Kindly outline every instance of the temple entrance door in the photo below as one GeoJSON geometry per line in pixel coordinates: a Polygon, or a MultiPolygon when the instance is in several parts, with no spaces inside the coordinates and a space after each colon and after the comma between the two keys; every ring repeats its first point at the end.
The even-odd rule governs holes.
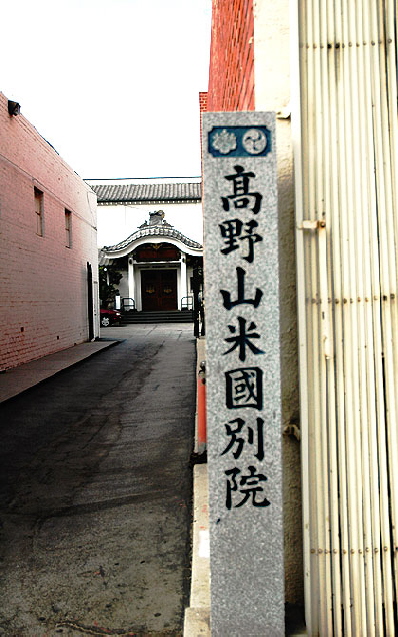
{"type": "Polygon", "coordinates": [[[158,311],[177,310],[177,271],[172,269],[166,270],[141,270],[142,311],[158,311]]]}

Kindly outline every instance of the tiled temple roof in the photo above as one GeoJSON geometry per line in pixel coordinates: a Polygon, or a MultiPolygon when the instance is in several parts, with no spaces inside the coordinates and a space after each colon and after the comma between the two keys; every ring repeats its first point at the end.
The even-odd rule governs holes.
{"type": "Polygon", "coordinates": [[[98,205],[137,203],[149,203],[196,202],[201,200],[201,183],[158,183],[136,184],[94,184],[90,183],[90,186],[97,196],[98,205]]]}

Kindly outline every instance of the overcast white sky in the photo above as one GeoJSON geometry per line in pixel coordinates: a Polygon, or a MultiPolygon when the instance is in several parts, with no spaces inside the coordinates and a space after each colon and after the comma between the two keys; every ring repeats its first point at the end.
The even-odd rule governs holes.
{"type": "Polygon", "coordinates": [[[21,112],[81,177],[87,179],[100,178],[198,176],[200,171],[199,108],[198,92],[207,90],[211,11],[211,0],[19,0],[2,4],[0,48],[2,67],[0,75],[0,91],[21,104],[21,112]]]}

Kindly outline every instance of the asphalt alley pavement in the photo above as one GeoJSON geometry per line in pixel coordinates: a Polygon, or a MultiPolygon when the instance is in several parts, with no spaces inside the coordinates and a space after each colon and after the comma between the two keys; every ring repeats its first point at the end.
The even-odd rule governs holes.
{"type": "Polygon", "coordinates": [[[192,491],[192,471],[189,461],[193,447],[196,353],[191,324],[169,325],[138,325],[104,329],[102,335],[123,340],[114,347],[112,341],[99,341],[101,352],[78,356],[78,346],[53,356],[52,360],[36,362],[38,384],[33,382],[35,364],[29,364],[31,369],[15,369],[0,375],[0,397],[6,396],[4,387],[14,379],[31,377],[31,388],[0,404],[2,440],[0,451],[0,556],[2,563],[0,586],[0,635],[106,634],[182,635],[183,608],[188,604],[190,565],[190,534],[192,491]],[[43,367],[47,367],[47,379],[43,383],[43,367]],[[68,363],[68,353],[78,359],[68,363]]]}

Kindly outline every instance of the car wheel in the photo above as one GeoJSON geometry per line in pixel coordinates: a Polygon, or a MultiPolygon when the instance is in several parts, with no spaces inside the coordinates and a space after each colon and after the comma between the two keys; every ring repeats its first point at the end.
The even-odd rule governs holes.
{"type": "Polygon", "coordinates": [[[101,319],[101,326],[104,327],[108,327],[110,324],[110,320],[108,316],[103,316],[101,319]]]}

